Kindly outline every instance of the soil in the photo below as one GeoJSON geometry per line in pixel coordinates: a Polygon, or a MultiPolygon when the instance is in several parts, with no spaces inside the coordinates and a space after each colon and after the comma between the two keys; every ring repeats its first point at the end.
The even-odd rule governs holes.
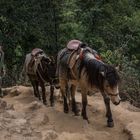
{"type": "MultiPolygon", "coordinates": [[[[132,106],[127,102],[123,102],[117,106],[111,105],[115,125],[113,128],[109,128],[106,126],[105,107],[100,93],[96,93],[92,96],[88,96],[88,105],[87,110],[90,123],[87,123],[87,121],[83,120],[81,116],[76,116],[70,111],[67,115],[63,111],[63,106],[62,102],[59,98],[59,90],[55,90],[55,106],[53,107],[43,105],[41,101],[40,101],[34,97],[32,87],[18,86],[3,89],[4,93],[6,96],[0,100],[0,140],[140,140],[140,110],[132,106]]],[[[81,109],[81,97],[80,92],[77,92],[76,99],[78,103],[79,109],[81,109]]],[[[46,93],[49,94],[49,87],[46,87],[46,93]]],[[[47,95],[47,100],[49,97],[47,95]]]]}

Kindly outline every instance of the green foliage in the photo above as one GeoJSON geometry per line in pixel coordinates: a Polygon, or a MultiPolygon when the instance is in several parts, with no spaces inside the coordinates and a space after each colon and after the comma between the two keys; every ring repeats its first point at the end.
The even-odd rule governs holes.
{"type": "Polygon", "coordinates": [[[16,0],[5,1],[1,0],[0,3],[0,44],[4,46],[5,56],[5,62],[7,66],[7,71],[10,70],[9,72],[6,73],[15,75],[15,71],[17,71],[16,73],[17,75],[21,71],[23,62],[26,54],[32,50],[34,48],[38,47],[44,49],[46,52],[51,54],[56,53],[56,37],[55,33],[56,31],[54,28],[55,24],[55,20],[53,19],[57,17],[54,15],[55,7],[57,3],[57,2],[43,0],[41,1],[35,0],[27,1],[29,0],[14,1],[16,0]],[[11,71],[14,71],[14,73],[10,72],[11,71]]]}
{"type": "Polygon", "coordinates": [[[82,34],[82,27],[81,23],[76,20],[77,16],[77,13],[76,12],[78,7],[75,2],[77,1],[73,0],[70,0],[72,1],[67,0],[63,2],[61,6],[61,21],[59,25],[60,34],[59,38],[59,42],[62,46],[62,47],[66,46],[66,45],[69,40],[76,39],[82,40],[83,39],[82,34]]]}

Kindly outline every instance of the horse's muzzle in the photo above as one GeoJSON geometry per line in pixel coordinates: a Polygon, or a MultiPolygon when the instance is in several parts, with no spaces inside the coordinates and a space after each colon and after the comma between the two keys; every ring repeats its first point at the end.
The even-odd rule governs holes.
{"type": "Polygon", "coordinates": [[[121,101],[120,99],[119,102],[115,102],[112,104],[116,105],[119,105],[121,101]]]}

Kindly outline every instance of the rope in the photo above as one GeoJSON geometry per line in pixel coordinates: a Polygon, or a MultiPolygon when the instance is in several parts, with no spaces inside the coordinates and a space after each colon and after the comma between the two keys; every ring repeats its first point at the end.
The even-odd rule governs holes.
{"type": "Polygon", "coordinates": [[[40,60],[37,66],[37,69],[36,70],[39,75],[40,79],[45,83],[46,81],[42,76],[38,68],[38,66],[39,64],[43,72],[43,68],[40,60]]]}

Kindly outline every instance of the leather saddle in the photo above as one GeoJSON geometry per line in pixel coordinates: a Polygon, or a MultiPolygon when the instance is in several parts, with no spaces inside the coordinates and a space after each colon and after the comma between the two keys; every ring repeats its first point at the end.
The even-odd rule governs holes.
{"type": "Polygon", "coordinates": [[[75,77],[73,73],[72,71],[71,73],[72,69],[76,63],[77,59],[77,57],[79,53],[80,48],[79,47],[82,42],[78,40],[72,40],[68,42],[67,46],[63,49],[62,48],[60,55],[59,53],[60,56],[59,57],[61,62],[61,59],[67,55],[66,60],[65,60],[67,65],[68,71],[68,77],[71,79],[75,79],[75,77]]]}
{"type": "Polygon", "coordinates": [[[32,50],[31,53],[31,57],[30,61],[28,65],[28,73],[33,75],[37,75],[36,74],[37,67],[40,62],[40,60],[38,56],[41,54],[45,53],[44,52],[43,50],[39,48],[36,48],[32,50]]]}
{"type": "Polygon", "coordinates": [[[31,53],[32,56],[35,57],[39,54],[41,54],[45,52],[43,50],[39,48],[36,48],[32,50],[31,53]]]}
{"type": "Polygon", "coordinates": [[[78,59],[81,59],[82,62],[83,53],[85,49],[86,50],[90,52],[94,55],[95,59],[99,60],[100,61],[101,59],[97,52],[91,48],[86,46],[87,45],[78,40],[72,40],[68,42],[67,47],[62,50],[60,56],[60,60],[64,57],[62,56],[68,55],[67,62],[67,66],[69,70],[68,71],[69,78],[70,77],[73,79],[77,78],[76,77],[73,71],[74,70],[72,70],[76,63],[78,59]],[[85,47],[84,49],[81,45],[85,46],[85,47]]]}

